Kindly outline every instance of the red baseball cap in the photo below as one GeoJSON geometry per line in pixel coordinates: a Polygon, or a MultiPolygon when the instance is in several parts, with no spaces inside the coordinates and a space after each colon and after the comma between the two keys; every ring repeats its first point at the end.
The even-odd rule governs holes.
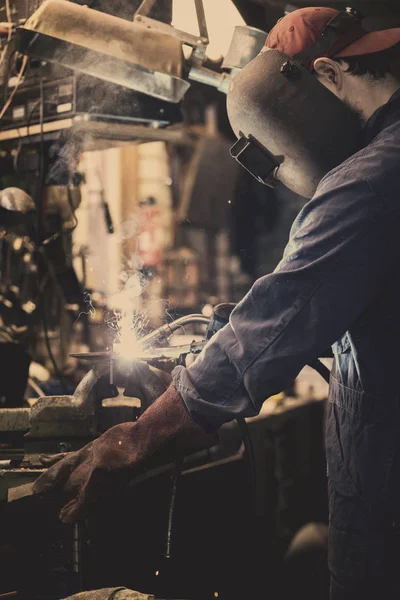
{"type": "MultiPolygon", "coordinates": [[[[328,7],[310,7],[296,10],[281,18],[270,32],[267,38],[265,46],[272,49],[277,49],[292,57],[303,52],[309,47],[317,42],[328,25],[339,13],[339,11],[328,7]]],[[[400,42],[400,28],[371,32],[364,31],[359,24],[355,42],[354,36],[349,38],[347,45],[345,37],[334,44],[330,51],[313,56],[313,60],[322,56],[337,57],[344,57],[357,56],[374,53],[389,49],[400,42]]]]}

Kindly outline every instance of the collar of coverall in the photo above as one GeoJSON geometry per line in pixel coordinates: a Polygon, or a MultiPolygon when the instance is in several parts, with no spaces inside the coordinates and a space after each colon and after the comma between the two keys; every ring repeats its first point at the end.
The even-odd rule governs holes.
{"type": "Polygon", "coordinates": [[[364,128],[363,136],[364,138],[364,147],[368,145],[381,131],[400,119],[400,88],[392,96],[388,102],[376,110],[367,122],[364,128]]]}

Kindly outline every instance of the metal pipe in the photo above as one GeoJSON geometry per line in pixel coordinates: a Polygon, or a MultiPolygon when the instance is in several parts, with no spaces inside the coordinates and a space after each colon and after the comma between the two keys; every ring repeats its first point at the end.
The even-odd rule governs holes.
{"type": "Polygon", "coordinates": [[[218,73],[209,69],[202,67],[193,66],[189,71],[188,78],[194,81],[210,86],[217,88],[220,91],[226,94],[228,93],[230,85],[232,78],[230,74],[224,73],[218,73]]]}
{"type": "Polygon", "coordinates": [[[72,531],[72,564],[73,572],[76,578],[75,585],[78,592],[82,591],[82,577],[81,554],[81,537],[80,526],[76,523],[74,523],[72,531]]]}
{"type": "Polygon", "coordinates": [[[207,325],[210,323],[210,319],[201,314],[193,314],[181,317],[171,323],[167,323],[156,329],[140,339],[140,343],[143,348],[147,348],[155,342],[161,342],[166,340],[177,330],[185,325],[197,323],[207,325]]]}
{"type": "Polygon", "coordinates": [[[209,37],[206,19],[204,7],[203,0],[194,0],[199,30],[199,34],[204,41],[204,43],[208,43],[209,37]]]}

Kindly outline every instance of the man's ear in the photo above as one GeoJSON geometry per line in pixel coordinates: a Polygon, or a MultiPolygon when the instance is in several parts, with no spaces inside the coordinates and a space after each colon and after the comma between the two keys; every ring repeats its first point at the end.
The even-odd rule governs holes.
{"type": "Polygon", "coordinates": [[[320,57],[314,63],[314,69],[320,82],[331,91],[337,95],[340,96],[343,86],[344,71],[342,70],[341,65],[327,57],[320,57]]]}

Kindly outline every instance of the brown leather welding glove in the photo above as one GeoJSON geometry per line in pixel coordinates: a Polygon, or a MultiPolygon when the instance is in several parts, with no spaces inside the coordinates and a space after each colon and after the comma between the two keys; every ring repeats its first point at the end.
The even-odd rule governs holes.
{"type": "Polygon", "coordinates": [[[191,418],[181,397],[172,384],[140,417],[136,422],[116,425],[77,452],[73,452],[51,467],[36,480],[33,487],[34,494],[52,491],[60,491],[69,502],[61,509],[60,518],[64,523],[72,523],[85,516],[90,505],[103,495],[116,493],[134,477],[149,468],[165,464],[183,456],[215,445],[218,439],[215,434],[208,434],[197,424],[191,418]]]}

